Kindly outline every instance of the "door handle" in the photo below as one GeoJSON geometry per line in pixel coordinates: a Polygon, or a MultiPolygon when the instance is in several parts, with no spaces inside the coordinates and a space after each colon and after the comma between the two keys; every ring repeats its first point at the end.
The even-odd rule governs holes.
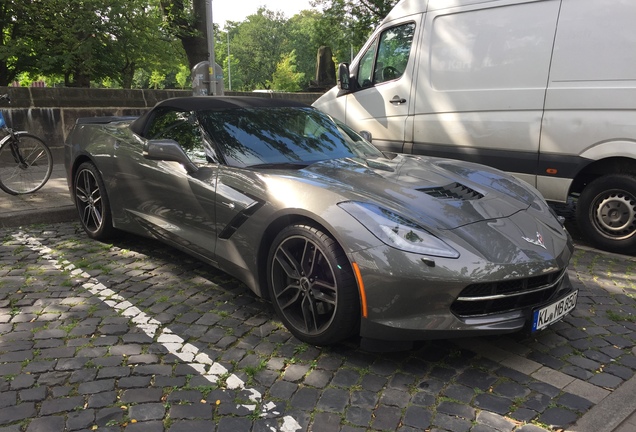
{"type": "Polygon", "coordinates": [[[396,105],[400,105],[406,103],[406,99],[402,98],[401,98],[397,95],[395,95],[390,101],[390,103],[396,105]]]}

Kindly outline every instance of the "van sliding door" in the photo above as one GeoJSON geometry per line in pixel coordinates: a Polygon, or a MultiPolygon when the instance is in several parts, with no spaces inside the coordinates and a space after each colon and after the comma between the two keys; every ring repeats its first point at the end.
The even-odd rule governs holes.
{"type": "Polygon", "coordinates": [[[535,186],[536,182],[541,121],[560,0],[522,2],[511,0],[502,0],[440,10],[434,10],[434,3],[429,4],[421,52],[429,54],[420,58],[414,117],[412,153],[448,157],[481,163],[509,171],[535,186]]]}

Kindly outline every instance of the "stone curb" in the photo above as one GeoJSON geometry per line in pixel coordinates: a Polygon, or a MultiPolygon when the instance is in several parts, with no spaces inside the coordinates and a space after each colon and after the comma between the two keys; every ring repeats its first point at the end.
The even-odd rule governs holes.
{"type": "Polygon", "coordinates": [[[78,219],[77,211],[74,205],[70,204],[70,205],[52,208],[32,210],[8,213],[2,214],[0,217],[0,228],[5,228],[47,223],[56,223],[72,221],[78,219]]]}
{"type": "Polygon", "coordinates": [[[574,425],[567,429],[567,432],[610,432],[614,431],[626,420],[633,414],[636,413],[636,376],[634,376],[593,407],[578,420],[574,425]]]}

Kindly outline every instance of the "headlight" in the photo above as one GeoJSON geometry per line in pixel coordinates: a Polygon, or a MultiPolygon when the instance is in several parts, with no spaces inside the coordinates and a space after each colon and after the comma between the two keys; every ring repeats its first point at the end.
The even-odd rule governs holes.
{"type": "Polygon", "coordinates": [[[380,240],[387,245],[403,251],[433,256],[451,258],[459,258],[459,253],[440,239],[436,237],[415,223],[389,210],[371,204],[356,202],[345,202],[338,205],[351,215],[380,240]]]}

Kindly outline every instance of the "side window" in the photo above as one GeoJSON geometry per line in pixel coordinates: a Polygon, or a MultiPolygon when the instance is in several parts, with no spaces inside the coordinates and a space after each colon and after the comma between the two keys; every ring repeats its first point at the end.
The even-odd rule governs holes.
{"type": "Polygon", "coordinates": [[[166,109],[155,116],[148,129],[147,139],[171,139],[177,142],[192,161],[197,164],[204,164],[209,162],[211,158],[205,156],[209,153],[209,144],[204,142],[195,114],[189,111],[177,111],[170,109],[166,109]]]}
{"type": "Polygon", "coordinates": [[[377,40],[367,49],[360,62],[358,72],[358,81],[363,88],[376,84],[397,79],[401,77],[405,71],[409,58],[415,30],[415,23],[407,23],[386,30],[379,36],[379,45],[377,40]]]}
{"type": "Polygon", "coordinates": [[[365,88],[373,85],[374,67],[374,63],[377,45],[377,39],[367,50],[363,56],[360,62],[358,70],[358,81],[361,87],[365,88]]]}

